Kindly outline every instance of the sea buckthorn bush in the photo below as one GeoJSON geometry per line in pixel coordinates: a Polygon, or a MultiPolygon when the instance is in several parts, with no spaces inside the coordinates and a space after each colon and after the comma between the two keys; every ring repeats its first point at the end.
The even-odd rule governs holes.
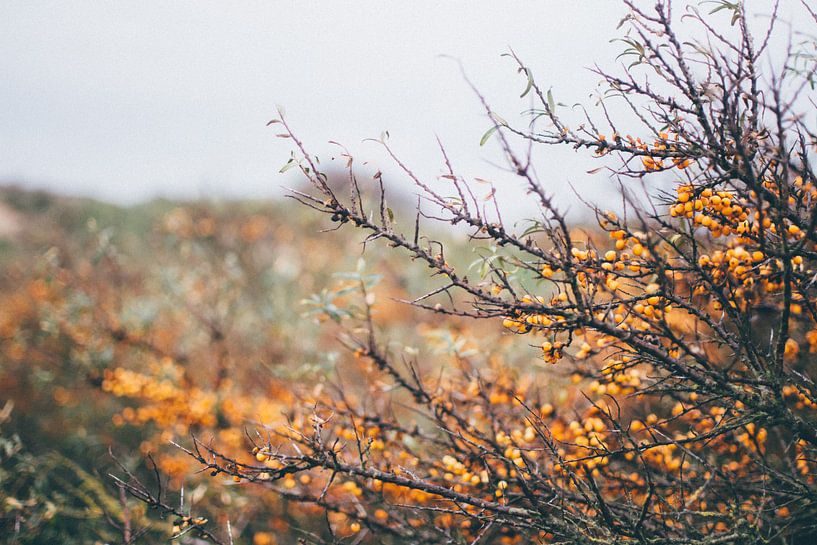
{"type": "MultiPolygon", "coordinates": [[[[619,73],[596,69],[605,87],[595,108],[571,110],[556,103],[517,56],[511,55],[537,104],[521,128],[502,120],[479,95],[495,125],[486,136],[497,140],[509,167],[538,205],[537,217],[523,232],[505,223],[493,192],[484,200],[476,187],[455,171],[442,149],[447,172],[437,181],[424,181],[399,159],[385,136],[380,142],[421,196],[415,214],[397,220],[386,204],[387,186],[380,173],[365,181],[351,166],[346,190],[329,185],[320,165],[282,115],[271,122],[296,148],[286,168],[299,168],[312,187],[291,196],[341,226],[366,232],[366,245],[392,247],[394,255],[427,265],[435,284],[406,303],[434,314],[492,322],[514,340],[513,350],[466,339],[446,359],[399,345],[377,325],[375,289],[359,278],[358,300],[342,320],[348,334],[341,339],[370,372],[365,388],[343,387],[302,398],[283,425],[268,423],[251,434],[251,461],[229,457],[216,445],[197,440],[185,448],[206,470],[294,497],[323,509],[328,520],[321,539],[356,542],[469,543],[809,543],[815,539],[815,362],[817,347],[817,217],[814,160],[817,138],[813,124],[813,37],[791,47],[786,58],[769,58],[778,20],[775,12],[755,37],[742,3],[717,2],[709,15],[690,4],[659,1],[650,7],[628,1],[624,57],[633,61],[619,73]],[[623,208],[611,211],[589,205],[597,226],[582,230],[573,228],[531,166],[530,149],[563,145],[588,154],[623,187],[623,208]],[[422,227],[434,221],[466,230],[483,260],[478,268],[461,267],[447,255],[447,246],[422,227]],[[539,351],[540,364],[519,368],[505,360],[514,351],[539,351]],[[379,188],[373,196],[360,193],[369,184],[379,188]]],[[[815,15],[805,3],[802,11],[814,29],[815,15]]]]}

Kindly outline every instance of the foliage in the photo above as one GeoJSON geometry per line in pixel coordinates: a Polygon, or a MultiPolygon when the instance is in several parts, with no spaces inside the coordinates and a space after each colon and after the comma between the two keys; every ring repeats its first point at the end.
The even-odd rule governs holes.
{"type": "MultiPolygon", "coordinates": [[[[0,516],[0,530],[11,543],[31,543],[56,542],[70,544],[86,543],[90,538],[102,542],[125,542],[146,536],[147,531],[133,532],[131,525],[138,524],[144,517],[144,506],[136,506],[135,510],[127,504],[124,488],[120,488],[120,496],[112,496],[101,477],[88,472],[56,451],[34,453],[27,450],[17,434],[1,433],[0,438],[0,472],[2,512],[0,516]]],[[[5,425],[10,418],[13,405],[8,401],[0,414],[0,425],[5,425]]]]}
{"type": "MultiPolygon", "coordinates": [[[[4,497],[20,499],[27,511],[10,511],[8,522],[17,542],[41,542],[61,534],[75,535],[78,542],[119,542],[123,535],[119,490],[108,474],[129,475],[167,491],[161,499],[176,512],[160,521],[142,517],[143,503],[128,501],[132,540],[157,543],[177,531],[185,540],[196,537],[183,518],[215,521],[221,532],[229,518],[235,539],[293,528],[312,528],[314,513],[296,509],[272,493],[213,483],[209,476],[196,474],[197,464],[171,444],[195,437],[210,439],[236,456],[245,451],[246,431],[263,422],[280,420],[297,398],[294,394],[329,387],[338,365],[338,354],[327,349],[337,332],[321,321],[335,309],[343,313],[360,280],[383,287],[397,298],[415,281],[387,263],[379,263],[380,275],[368,275],[355,238],[323,232],[310,214],[275,203],[155,203],[127,209],[91,202],[7,189],[2,194],[14,221],[29,226],[9,238],[0,285],[0,389],[17,407],[3,430],[18,436],[26,448],[13,458],[14,468],[28,465],[40,492],[20,495],[32,486],[26,478],[1,480],[4,497]],[[106,497],[104,510],[80,497],[66,496],[62,488],[88,480],[106,497]],[[44,509],[59,525],[44,526],[35,509],[44,509]],[[65,503],[50,500],[48,494],[57,494],[65,503]],[[324,295],[311,297],[320,286],[324,295]]],[[[417,322],[396,303],[385,300],[377,316],[407,339],[417,322]]],[[[351,380],[358,373],[352,369],[343,375],[351,380]]],[[[425,320],[429,331],[435,330],[434,320],[425,320]]]]}

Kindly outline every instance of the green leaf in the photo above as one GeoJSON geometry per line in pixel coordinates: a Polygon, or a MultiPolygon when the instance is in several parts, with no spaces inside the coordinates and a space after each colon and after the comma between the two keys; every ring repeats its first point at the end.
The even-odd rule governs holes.
{"type": "Polygon", "coordinates": [[[547,96],[548,106],[551,112],[551,113],[555,112],[555,102],[552,93],[553,92],[549,89],[547,93],[547,96]]]}
{"type": "Polygon", "coordinates": [[[736,9],[733,14],[730,25],[733,26],[737,23],[740,18],[740,10],[736,9]]]}
{"type": "Polygon", "coordinates": [[[495,125],[492,127],[487,131],[486,131],[480,140],[479,143],[480,146],[484,146],[484,145],[490,138],[493,134],[499,127],[499,125],[495,125]]]}
{"type": "Polygon", "coordinates": [[[537,222],[533,222],[533,224],[521,233],[520,238],[523,238],[532,234],[540,232],[545,232],[545,228],[541,223],[537,222]]]}
{"type": "Polygon", "coordinates": [[[524,68],[525,71],[527,76],[527,85],[520,97],[521,98],[525,97],[530,91],[532,89],[534,81],[533,80],[532,73],[528,68],[524,68]]]}
{"type": "Polygon", "coordinates": [[[292,168],[298,164],[293,160],[295,159],[290,159],[279,171],[279,173],[284,173],[292,168]]]}
{"type": "Polygon", "coordinates": [[[493,112],[490,112],[490,116],[498,125],[503,126],[508,126],[508,123],[500,116],[495,112],[491,111],[493,112]]]}

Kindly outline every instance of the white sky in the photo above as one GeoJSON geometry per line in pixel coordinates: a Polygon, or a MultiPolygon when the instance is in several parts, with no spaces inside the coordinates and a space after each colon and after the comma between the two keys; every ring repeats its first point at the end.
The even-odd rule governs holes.
{"type": "MultiPolygon", "coordinates": [[[[566,103],[585,100],[599,80],[585,68],[596,62],[609,67],[620,48],[609,46],[624,10],[613,0],[497,2],[270,0],[263,2],[47,2],[3,0],[0,13],[0,180],[125,203],[157,196],[275,196],[289,180],[276,172],[287,159],[291,143],[274,137],[276,129],[264,127],[280,103],[302,139],[322,157],[330,152],[330,138],[347,144],[359,158],[381,167],[387,162],[376,145],[361,142],[389,130],[394,148],[422,174],[431,177],[441,173],[434,135],[439,135],[454,161],[466,174],[502,180],[501,173],[487,162],[499,158],[495,144],[479,148],[478,141],[489,124],[453,62],[439,55],[455,56],[502,116],[512,119],[529,104],[519,97],[525,81],[502,54],[511,45],[532,68],[539,82],[566,103]]],[[[555,192],[564,194],[568,180],[584,191],[605,184],[604,180],[588,181],[589,157],[566,150],[544,150],[539,159],[551,178],[549,184],[555,192]]]]}

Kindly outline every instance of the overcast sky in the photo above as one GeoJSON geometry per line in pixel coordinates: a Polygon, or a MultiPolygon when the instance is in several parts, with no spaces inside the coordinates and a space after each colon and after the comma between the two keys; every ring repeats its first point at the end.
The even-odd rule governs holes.
{"type": "MultiPolygon", "coordinates": [[[[276,172],[287,159],[291,143],[274,137],[275,130],[264,126],[280,103],[302,139],[318,154],[328,154],[330,138],[345,143],[361,158],[379,166],[386,160],[375,145],[361,142],[388,129],[395,149],[424,176],[441,173],[435,134],[445,143],[456,165],[469,175],[502,178],[488,162],[498,158],[496,146],[477,145],[489,122],[449,56],[459,59],[476,85],[504,116],[513,117],[527,106],[519,96],[525,85],[508,58],[499,57],[510,45],[530,65],[541,84],[569,103],[586,99],[599,80],[586,69],[595,62],[611,64],[617,52],[609,45],[623,12],[619,2],[608,0],[501,2],[375,1],[155,2],[47,2],[3,0],[0,15],[0,180],[127,203],[157,196],[276,196],[287,180],[276,172]]],[[[562,194],[568,181],[584,189],[604,181],[587,182],[588,158],[567,150],[551,151],[539,158],[548,168],[550,188],[562,194]]]]}

